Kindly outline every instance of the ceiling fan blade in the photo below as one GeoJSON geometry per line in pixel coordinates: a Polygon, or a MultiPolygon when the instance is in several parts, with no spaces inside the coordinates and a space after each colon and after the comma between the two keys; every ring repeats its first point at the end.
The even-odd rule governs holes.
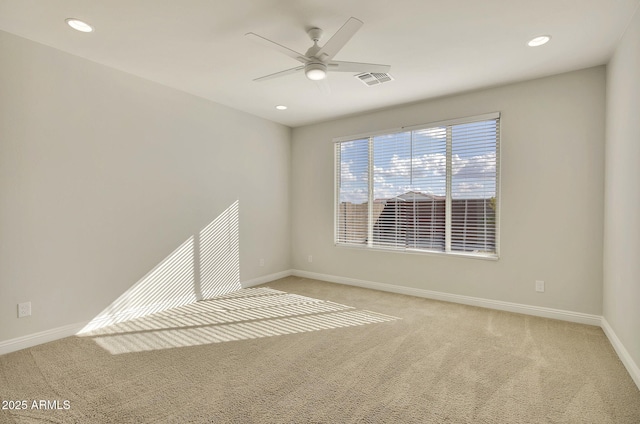
{"type": "Polygon", "coordinates": [[[351,16],[347,21],[324,45],[314,56],[323,61],[327,61],[332,59],[344,46],[360,28],[363,24],[363,22],[351,16]]]}
{"type": "Polygon", "coordinates": [[[258,78],[257,78],[252,81],[259,82],[260,82],[280,77],[296,73],[300,71],[304,70],[304,66],[301,66],[289,69],[275,73],[271,74],[258,78]]]}
{"type": "Polygon", "coordinates": [[[330,95],[331,93],[331,89],[329,84],[328,83],[327,79],[323,79],[321,80],[315,81],[316,84],[321,93],[325,95],[330,95]]]}
{"type": "Polygon", "coordinates": [[[254,33],[251,32],[246,34],[245,33],[245,37],[278,51],[302,63],[306,63],[310,61],[306,56],[293,50],[279,44],[254,33]]]}
{"type": "Polygon", "coordinates": [[[350,72],[359,73],[366,72],[383,73],[387,73],[391,70],[389,65],[374,64],[354,62],[336,61],[332,61],[327,64],[328,71],[335,72],[350,72]]]}

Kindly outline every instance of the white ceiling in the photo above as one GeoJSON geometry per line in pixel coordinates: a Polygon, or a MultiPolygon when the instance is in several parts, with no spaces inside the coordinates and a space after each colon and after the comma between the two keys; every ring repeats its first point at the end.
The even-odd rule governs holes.
{"type": "Polygon", "coordinates": [[[639,0],[349,0],[0,0],[0,29],[156,82],[293,127],[337,117],[450,94],[589,67],[606,63],[639,4],[639,0]],[[251,79],[300,65],[295,60],[245,38],[244,33],[254,32],[303,53],[312,45],[305,29],[316,26],[326,31],[321,45],[352,15],[365,24],[334,59],[339,60],[388,64],[395,81],[369,88],[347,73],[329,73],[330,94],[324,93],[301,73],[259,83],[251,79]],[[96,27],[94,33],[84,34],[70,29],[64,22],[67,17],[81,18],[96,27]],[[544,47],[530,48],[525,44],[530,38],[542,34],[552,34],[552,41],[544,47]],[[286,104],[289,110],[277,111],[273,106],[286,104]]]}

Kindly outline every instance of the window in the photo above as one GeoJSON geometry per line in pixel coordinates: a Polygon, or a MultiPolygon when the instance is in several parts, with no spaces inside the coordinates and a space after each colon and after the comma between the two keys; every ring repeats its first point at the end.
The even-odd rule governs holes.
{"type": "Polygon", "coordinates": [[[335,244],[412,251],[431,251],[497,257],[498,251],[499,169],[499,114],[495,113],[476,117],[405,128],[384,133],[335,140],[336,187],[335,244]]]}

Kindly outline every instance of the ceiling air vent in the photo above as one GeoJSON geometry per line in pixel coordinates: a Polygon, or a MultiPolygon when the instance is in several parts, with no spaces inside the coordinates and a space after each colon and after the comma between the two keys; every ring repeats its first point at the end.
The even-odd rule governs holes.
{"type": "Polygon", "coordinates": [[[372,86],[377,85],[388,82],[394,80],[390,74],[386,73],[362,73],[354,76],[357,78],[367,86],[372,86]]]}

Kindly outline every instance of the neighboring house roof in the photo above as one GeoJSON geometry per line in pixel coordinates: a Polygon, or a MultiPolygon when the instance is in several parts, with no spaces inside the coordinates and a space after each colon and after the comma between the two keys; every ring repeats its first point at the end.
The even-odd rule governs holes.
{"type": "Polygon", "coordinates": [[[445,200],[446,196],[440,196],[427,193],[413,191],[409,191],[401,195],[385,200],[393,200],[395,199],[405,201],[426,201],[441,200],[445,200]]]}

